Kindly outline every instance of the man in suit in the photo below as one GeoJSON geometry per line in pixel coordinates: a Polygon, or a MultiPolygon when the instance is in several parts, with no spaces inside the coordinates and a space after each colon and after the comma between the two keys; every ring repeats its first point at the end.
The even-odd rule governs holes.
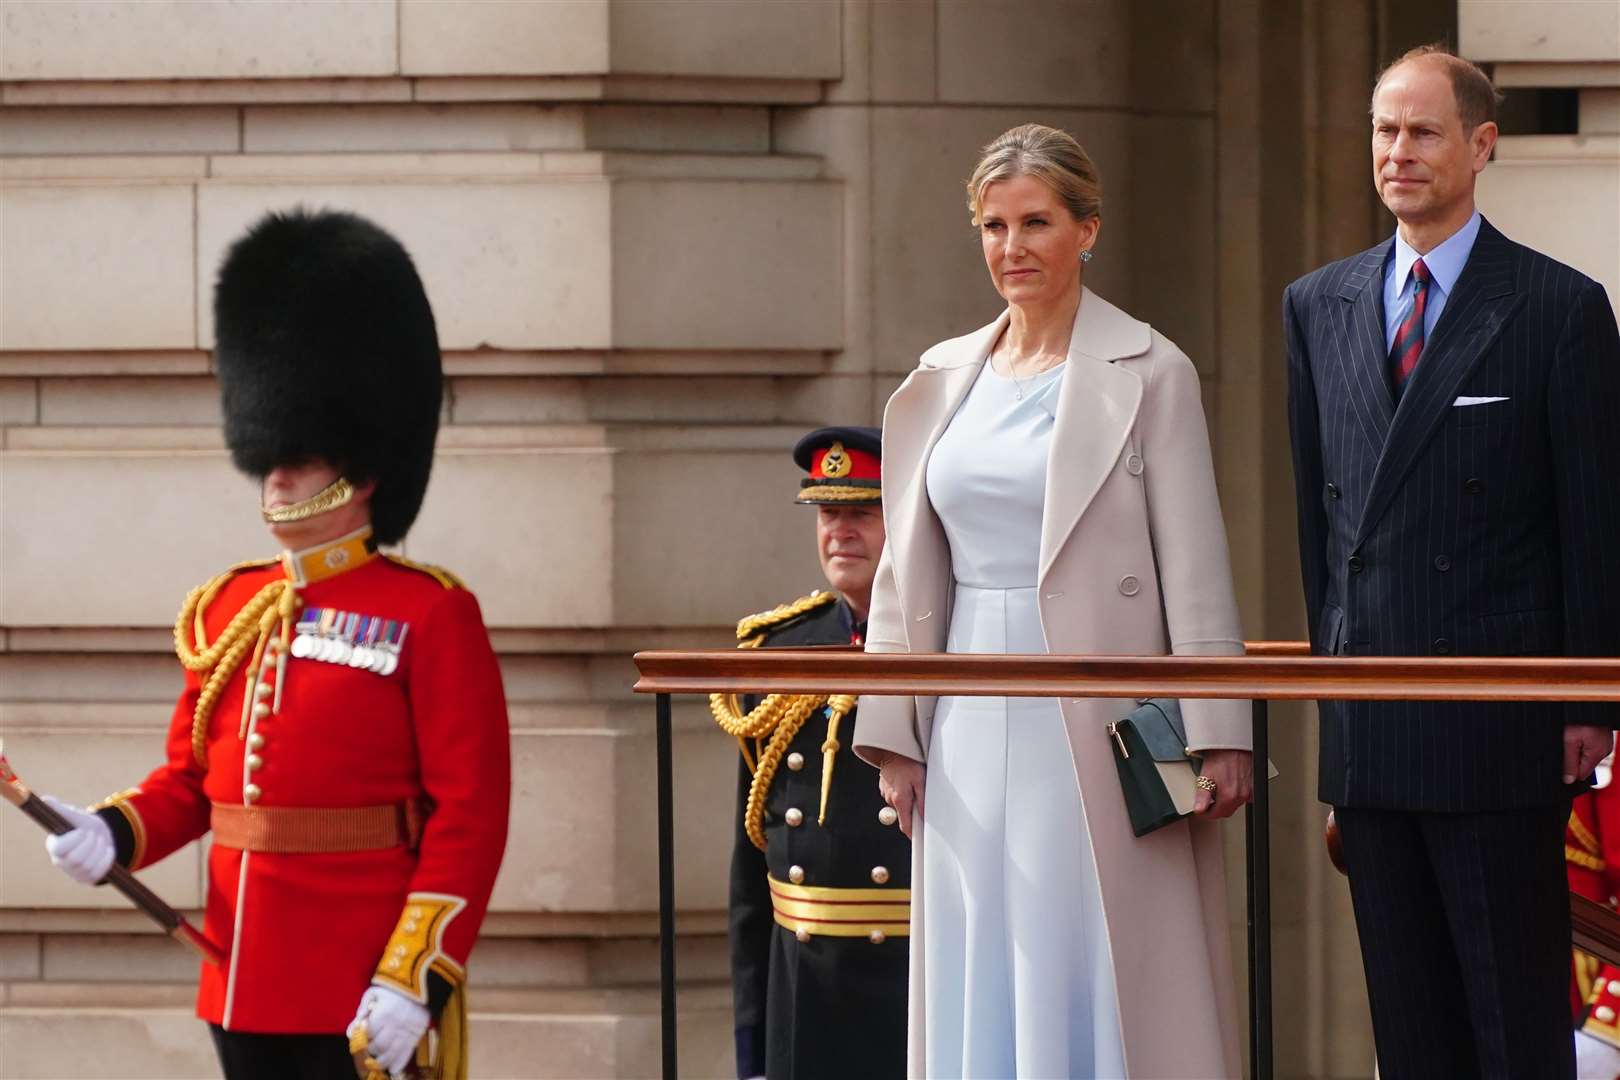
{"type": "MultiPolygon", "coordinates": [[[[883,802],[871,769],[853,757],[854,697],[782,694],[759,700],[718,694],[710,700],[717,723],[740,742],[739,783],[729,906],[738,1076],[788,1080],[827,1077],[901,1077],[906,1065],[910,844],[897,825],[899,816],[883,802]]],[[[867,427],[828,427],[807,434],[794,449],[795,462],[809,474],[801,482],[796,502],[817,507],[817,545],[825,578],[835,591],[819,591],[738,622],[739,648],[862,644],[875,572],[885,539],[880,482],[880,431],[867,427]]]]}
{"type": "MultiPolygon", "coordinates": [[[[1610,430],[1620,412],[1620,337],[1604,290],[1583,275],[1500,235],[1474,208],[1474,184],[1495,146],[1497,93],[1479,68],[1433,45],[1407,53],[1381,75],[1371,104],[1375,188],[1399,223],[1394,238],[1294,281],[1285,294],[1290,413],[1303,578],[1314,652],[1331,655],[1613,656],[1620,653],[1620,576],[1610,539],[1620,527],[1620,442],[1610,430]]],[[[1380,1067],[1385,1080],[1443,1077],[1568,1077],[1574,1073],[1567,989],[1570,934],[1562,844],[1572,791],[1610,750],[1617,709],[1607,705],[1420,702],[1322,702],[1320,797],[1335,807],[1360,935],[1380,1067]],[[1436,1026],[1431,1009],[1461,987],[1467,1021],[1436,1026]]]]}

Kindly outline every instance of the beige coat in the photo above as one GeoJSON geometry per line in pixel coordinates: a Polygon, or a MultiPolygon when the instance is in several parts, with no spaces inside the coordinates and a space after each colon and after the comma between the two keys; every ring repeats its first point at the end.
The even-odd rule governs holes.
{"type": "MultiPolygon", "coordinates": [[[[1147,326],[1085,289],[1071,338],[1051,444],[1039,565],[1040,615],[1049,650],[1053,654],[1238,655],[1243,648],[1196,371],[1186,355],[1147,326]]],[[[1113,958],[1127,1067],[1132,1078],[1239,1076],[1239,1024],[1229,943],[1221,839],[1213,822],[1179,823],[1138,839],[1131,832],[1105,727],[1135,706],[1129,699],[1060,700],[1095,857],[1113,958]]],[[[939,652],[945,647],[953,583],[947,541],[924,490],[927,458],[1009,319],[1004,313],[993,325],[932,347],[888,403],[884,416],[882,477],[888,541],[877,572],[865,647],[868,652],[939,652]]],[[[926,762],[936,699],[932,698],[862,697],[853,742],[863,758],[882,748],[926,762]]],[[[1188,740],[1193,749],[1250,748],[1250,714],[1247,702],[1184,700],[1188,740]]],[[[926,956],[912,948],[909,1071],[927,1076],[922,1039],[926,956]]],[[[928,907],[921,889],[921,829],[913,847],[913,943],[919,942],[928,907]]]]}

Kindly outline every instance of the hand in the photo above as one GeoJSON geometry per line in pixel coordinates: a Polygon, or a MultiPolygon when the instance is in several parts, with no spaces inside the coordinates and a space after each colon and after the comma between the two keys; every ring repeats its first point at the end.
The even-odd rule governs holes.
{"type": "Polygon", "coordinates": [[[417,1046],[427,1029],[430,1017],[427,1008],[394,989],[373,985],[363,995],[356,1015],[345,1033],[351,1038],[359,1026],[364,1022],[368,1038],[368,1053],[392,1075],[399,1076],[410,1062],[417,1046]]]}
{"type": "Polygon", "coordinates": [[[104,879],[114,863],[116,848],[110,827],[98,816],[46,795],[43,800],[74,826],[71,831],[60,835],[54,834],[46,836],[45,846],[53,864],[79,884],[94,885],[104,879]]]}
{"type": "Polygon", "coordinates": [[[912,837],[914,828],[913,811],[918,819],[923,815],[926,768],[922,763],[896,753],[892,753],[880,764],[879,791],[885,802],[897,812],[899,828],[908,839],[912,837]]]}
{"type": "Polygon", "coordinates": [[[1563,730],[1564,753],[1562,782],[1567,785],[1590,778],[1598,764],[1614,749],[1614,731],[1608,728],[1586,725],[1566,725],[1563,730]]]}
{"type": "Polygon", "coordinates": [[[1231,749],[1216,749],[1203,752],[1200,774],[1214,781],[1216,786],[1213,793],[1200,788],[1196,794],[1194,813],[1208,818],[1219,819],[1231,816],[1242,806],[1252,801],[1253,789],[1253,756],[1250,751],[1231,749]]]}

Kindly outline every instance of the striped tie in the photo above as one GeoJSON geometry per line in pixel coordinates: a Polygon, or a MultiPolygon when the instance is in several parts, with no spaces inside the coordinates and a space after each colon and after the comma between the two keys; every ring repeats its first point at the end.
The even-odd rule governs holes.
{"type": "Polygon", "coordinates": [[[1424,317],[1428,287],[1432,275],[1420,257],[1412,266],[1413,284],[1413,297],[1411,305],[1396,334],[1389,358],[1390,375],[1395,395],[1398,401],[1424,349],[1424,317]]]}

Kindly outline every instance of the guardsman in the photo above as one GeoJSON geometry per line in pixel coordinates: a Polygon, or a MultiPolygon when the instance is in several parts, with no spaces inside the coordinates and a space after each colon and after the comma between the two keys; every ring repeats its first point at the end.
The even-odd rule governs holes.
{"type": "MultiPolygon", "coordinates": [[[[718,724],[740,745],[737,823],[730,882],[730,931],[738,1076],[786,1080],[832,1077],[901,1077],[905,1069],[911,847],[878,792],[873,771],[852,754],[855,697],[772,694],[762,700],[715,694],[710,703],[718,724]]],[[[740,621],[736,632],[740,648],[862,645],[872,584],[885,536],[880,487],[880,432],[868,427],[829,427],[809,433],[794,447],[794,461],[807,472],[796,501],[817,507],[817,546],[823,572],[831,587],[740,621]]]]}
{"type": "Polygon", "coordinates": [[[508,720],[499,670],[475,599],[451,574],[378,551],[403,540],[427,490],[442,395],[442,369],[432,311],[408,253],[392,236],[354,214],[295,211],[265,216],[229,249],[215,292],[216,350],[228,445],[237,468],[260,482],[261,513],[283,554],[233,567],[191,592],[179,613],[174,638],[185,676],[162,763],[139,784],[88,812],[57,804],[79,828],[46,842],[54,862],[81,883],[100,882],[113,861],[140,870],[211,831],[204,934],[229,957],[227,966],[203,965],[197,1005],[229,1080],[354,1080],[356,1069],[452,1079],[466,1076],[464,971],[505,849],[510,783],[508,720]]]}
{"type": "MultiPolygon", "coordinates": [[[[1576,796],[1566,831],[1566,864],[1570,890],[1615,911],[1620,890],[1620,789],[1612,780],[1612,758],[1597,768],[1593,789],[1576,796]]],[[[1599,1077],[1610,1080],[1620,1077],[1620,967],[1574,948],[1571,985],[1571,1009],[1576,1032],[1577,1074],[1581,1077],[1599,1077]]]]}

